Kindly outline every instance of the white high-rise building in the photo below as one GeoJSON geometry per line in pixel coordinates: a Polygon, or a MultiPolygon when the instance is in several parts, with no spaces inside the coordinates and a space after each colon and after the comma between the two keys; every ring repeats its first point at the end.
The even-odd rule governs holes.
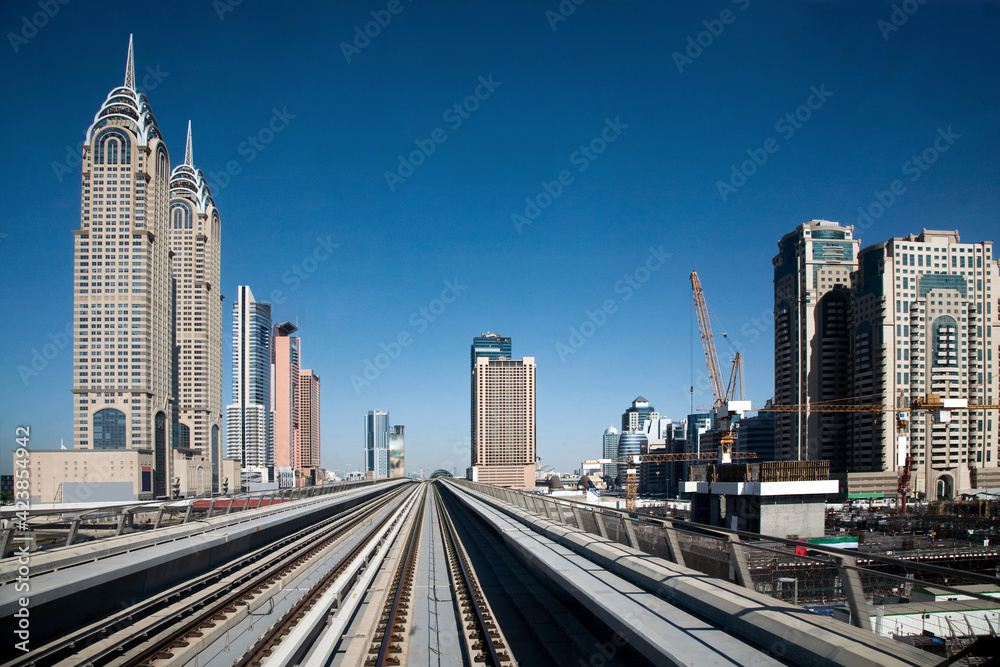
{"type": "Polygon", "coordinates": [[[256,301],[248,286],[238,286],[237,298],[233,306],[233,403],[227,407],[226,457],[239,460],[243,468],[264,481],[269,481],[268,468],[274,465],[273,429],[271,422],[271,304],[256,301]]]}
{"type": "Polygon", "coordinates": [[[390,432],[388,411],[382,410],[369,410],[365,416],[366,471],[376,479],[387,478],[389,474],[389,432],[390,432]]]}
{"type": "Polygon", "coordinates": [[[520,360],[478,357],[473,370],[473,387],[471,460],[473,481],[511,487],[533,487],[535,482],[536,428],[536,366],[534,357],[525,357],[520,360]]]}
{"type": "Polygon", "coordinates": [[[212,472],[212,489],[220,491],[219,466],[223,455],[221,442],[223,417],[222,378],[222,296],[220,292],[221,266],[221,224],[219,215],[202,172],[194,168],[191,126],[189,121],[184,162],[173,169],[170,182],[169,211],[174,303],[175,387],[176,412],[173,442],[175,447],[195,449],[210,457],[212,472]]]}
{"type": "Polygon", "coordinates": [[[148,449],[154,452],[154,495],[166,495],[172,414],[173,348],[170,240],[168,225],[169,156],[146,97],[136,89],[132,42],[130,37],[123,84],[111,90],[86,133],[82,153],[81,225],[74,233],[74,445],[80,449],[148,449]]]}

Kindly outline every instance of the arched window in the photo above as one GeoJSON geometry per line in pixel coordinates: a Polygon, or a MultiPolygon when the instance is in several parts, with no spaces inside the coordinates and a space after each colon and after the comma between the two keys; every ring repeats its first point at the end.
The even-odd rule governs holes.
{"type": "Polygon", "coordinates": [[[111,127],[103,129],[95,140],[97,148],[95,155],[95,164],[121,164],[126,165],[131,164],[131,140],[128,134],[118,128],[111,127]]]}
{"type": "Polygon", "coordinates": [[[93,418],[94,430],[94,449],[107,450],[126,449],[126,416],[122,411],[112,408],[106,408],[95,413],[93,418]]]}

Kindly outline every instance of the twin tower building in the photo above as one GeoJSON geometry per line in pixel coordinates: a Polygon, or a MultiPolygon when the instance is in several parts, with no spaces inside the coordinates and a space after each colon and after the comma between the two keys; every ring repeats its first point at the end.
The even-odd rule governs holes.
{"type": "MultiPolygon", "coordinates": [[[[203,174],[194,166],[190,121],[183,161],[171,169],[171,158],[147,99],[136,87],[132,41],[130,37],[123,85],[112,89],[87,130],[82,151],[81,225],[75,232],[73,417],[75,450],[132,450],[140,452],[141,479],[139,496],[196,495],[240,488],[241,448],[223,449],[222,355],[221,219],[203,174]]],[[[274,465],[273,455],[264,454],[244,463],[274,465]]],[[[234,386],[241,383],[238,367],[234,369],[234,386]]],[[[263,426],[274,437],[270,419],[263,426]]],[[[245,359],[234,353],[234,364],[245,359]]]]}

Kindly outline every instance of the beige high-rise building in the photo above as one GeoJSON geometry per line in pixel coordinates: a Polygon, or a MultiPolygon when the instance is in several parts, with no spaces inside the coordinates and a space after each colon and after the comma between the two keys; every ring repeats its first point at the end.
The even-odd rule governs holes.
{"type": "MultiPolygon", "coordinates": [[[[853,237],[853,227],[823,220],[815,220],[801,224],[778,242],[779,252],[774,258],[774,336],[775,372],[774,403],[784,405],[835,401],[852,402],[851,369],[844,361],[850,357],[851,341],[849,321],[851,293],[851,274],[857,267],[859,241],[853,237]]],[[[775,459],[780,460],[829,460],[833,472],[846,470],[851,420],[850,414],[813,412],[809,413],[776,413],[775,418],[775,459]]]]}
{"type": "MultiPolygon", "coordinates": [[[[320,467],[321,432],[320,411],[320,376],[309,369],[301,369],[299,373],[299,428],[298,449],[296,457],[296,469],[300,471],[300,480],[316,476],[316,472],[320,467]]],[[[317,484],[323,484],[322,479],[316,479],[317,484]]]]}
{"type": "MultiPolygon", "coordinates": [[[[1000,337],[996,287],[1000,277],[991,242],[962,243],[957,231],[924,230],[920,234],[894,238],[861,250],[854,285],[853,331],[854,390],[859,402],[908,403],[931,392],[945,399],[968,399],[969,403],[997,404],[1000,393],[996,356],[1000,337]]],[[[865,471],[895,471],[905,460],[907,445],[912,459],[911,493],[925,492],[929,498],[951,498],[972,487],[972,470],[998,471],[998,411],[952,411],[947,422],[933,412],[911,411],[908,433],[897,433],[895,416],[855,416],[851,469],[865,471]],[[900,447],[899,435],[909,437],[900,447]]]]}
{"type": "Polygon", "coordinates": [[[473,480],[500,486],[515,487],[533,487],[535,482],[536,426],[536,365],[533,356],[515,360],[504,358],[493,359],[478,357],[473,368],[472,421],[472,439],[471,456],[473,480]]]}
{"type": "Polygon", "coordinates": [[[220,462],[222,458],[222,296],[220,292],[221,256],[221,221],[203,174],[194,167],[191,125],[189,121],[184,162],[173,169],[170,181],[169,217],[174,299],[175,390],[176,410],[173,443],[175,447],[195,449],[211,461],[211,487],[220,492],[220,462]]]}
{"type": "Polygon", "coordinates": [[[154,451],[154,494],[165,495],[167,490],[172,402],[172,313],[170,243],[168,224],[169,155],[146,97],[136,89],[132,45],[130,38],[123,85],[112,89],[88,129],[82,151],[81,225],[74,233],[74,444],[78,449],[142,449],[154,451]]]}

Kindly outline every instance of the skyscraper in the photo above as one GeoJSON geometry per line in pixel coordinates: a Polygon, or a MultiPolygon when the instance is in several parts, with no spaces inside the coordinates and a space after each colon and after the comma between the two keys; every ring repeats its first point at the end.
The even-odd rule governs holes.
{"type": "MultiPolygon", "coordinates": [[[[775,404],[793,404],[834,401],[851,397],[850,367],[843,362],[850,357],[850,331],[849,318],[851,274],[857,267],[859,241],[853,238],[853,227],[822,220],[815,220],[802,224],[778,241],[779,253],[773,258],[774,278],[775,404]]],[[[846,467],[851,416],[846,414],[810,412],[806,413],[780,413],[775,416],[775,457],[779,460],[829,460],[833,471],[844,471],[846,467]]]]}
{"type": "Polygon", "coordinates": [[[233,403],[227,407],[227,457],[239,460],[243,468],[260,474],[265,481],[269,478],[267,467],[274,465],[273,435],[271,418],[271,304],[256,301],[249,286],[239,286],[233,309],[233,403]]]}
{"type": "MultiPolygon", "coordinates": [[[[855,277],[853,383],[857,403],[908,403],[931,392],[943,398],[967,398],[970,403],[996,404],[1000,389],[995,357],[1000,335],[995,287],[999,277],[997,260],[992,256],[992,242],[961,243],[958,232],[925,230],[919,234],[900,237],[864,249],[859,255],[859,269],[855,277]]],[[[927,412],[913,411],[910,416],[909,447],[914,469],[910,488],[934,498],[952,498],[959,491],[971,488],[971,468],[998,470],[998,424],[996,411],[954,411],[946,422],[927,412]]],[[[906,444],[899,449],[893,415],[855,415],[850,469],[861,471],[892,471],[906,459],[906,444]]]]}
{"type": "Polygon", "coordinates": [[[497,334],[486,332],[474,338],[471,348],[471,370],[475,369],[476,361],[478,357],[485,357],[489,359],[511,358],[511,337],[503,337],[497,334]]]}
{"type": "Polygon", "coordinates": [[[300,378],[300,338],[290,335],[297,331],[297,327],[290,322],[274,324],[271,351],[272,398],[274,443],[274,464],[276,468],[286,468],[301,471],[298,459],[299,447],[299,401],[298,397],[300,378]]]}
{"type": "Polygon", "coordinates": [[[175,415],[173,446],[195,448],[210,457],[212,469],[212,489],[220,491],[219,468],[222,455],[221,432],[223,419],[222,376],[222,297],[220,293],[221,255],[221,224],[219,215],[202,172],[194,168],[191,126],[189,121],[184,162],[173,169],[170,181],[169,227],[172,255],[173,294],[175,415]]]}
{"type": "Polygon", "coordinates": [[[74,233],[74,440],[76,449],[152,449],[154,453],[154,494],[166,495],[169,472],[169,424],[172,419],[173,347],[170,248],[168,221],[169,156],[148,101],[136,88],[132,41],[130,37],[123,84],[111,90],[87,131],[82,149],[81,225],[74,233]]]}
{"type": "Polygon", "coordinates": [[[649,404],[648,400],[639,395],[626,410],[622,416],[622,434],[629,432],[635,432],[642,429],[646,420],[659,420],[659,413],[649,404]]]}
{"type": "Polygon", "coordinates": [[[365,423],[365,433],[366,471],[371,474],[377,479],[389,476],[389,418],[388,411],[380,410],[371,410],[366,414],[365,423]]]}
{"type": "Polygon", "coordinates": [[[473,370],[472,415],[472,439],[471,456],[473,480],[502,486],[521,487],[534,487],[536,446],[536,365],[533,356],[515,360],[503,358],[491,359],[479,356],[473,370]]]}
{"type": "Polygon", "coordinates": [[[321,466],[321,453],[320,388],[320,376],[309,369],[301,369],[299,373],[299,426],[298,451],[295,458],[301,479],[313,480],[313,483],[322,484],[322,480],[316,480],[316,472],[321,466]]]}
{"type": "MultiPolygon", "coordinates": [[[[603,437],[603,458],[615,460],[617,458],[619,437],[618,431],[612,426],[605,430],[603,437]]],[[[613,464],[604,464],[602,468],[602,475],[606,482],[611,481],[617,476],[617,465],[613,464]]]]}

